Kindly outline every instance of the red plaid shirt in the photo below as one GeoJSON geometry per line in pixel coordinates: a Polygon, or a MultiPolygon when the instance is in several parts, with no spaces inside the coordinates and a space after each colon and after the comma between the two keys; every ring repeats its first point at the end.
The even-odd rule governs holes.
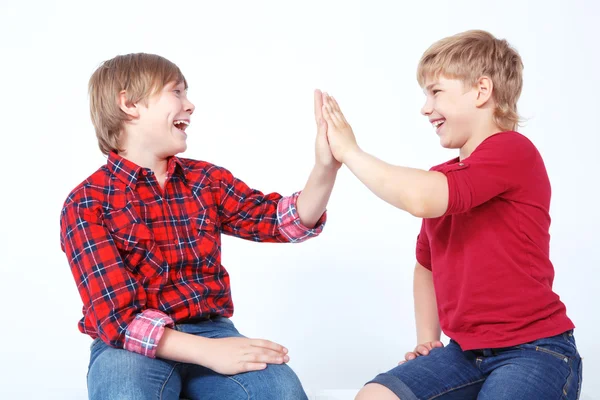
{"type": "Polygon", "coordinates": [[[286,198],[276,193],[266,195],[249,187],[226,170],[206,162],[173,157],[169,160],[165,188],[161,189],[151,170],[139,166],[111,152],[106,164],[73,190],[66,200],[61,215],[61,247],[66,254],[83,303],[83,317],[79,323],[79,329],[93,338],[99,337],[109,345],[153,357],[165,327],[182,321],[214,315],[229,317],[233,312],[228,272],[221,264],[221,232],[257,242],[299,242],[318,235],[323,228],[326,217],[324,213],[314,230],[301,225],[295,205],[298,193],[286,198]]]}

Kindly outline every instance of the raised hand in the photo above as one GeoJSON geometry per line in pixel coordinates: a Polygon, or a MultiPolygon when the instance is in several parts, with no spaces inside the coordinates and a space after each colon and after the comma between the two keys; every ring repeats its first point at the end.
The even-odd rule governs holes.
{"type": "Polygon", "coordinates": [[[352,129],[346,120],[336,100],[331,96],[324,92],[323,97],[323,116],[327,123],[327,136],[332,154],[338,161],[343,163],[347,153],[359,149],[352,129]]]}
{"type": "Polygon", "coordinates": [[[314,93],[314,108],[315,120],[317,127],[317,134],[315,147],[316,159],[316,163],[320,166],[327,168],[339,169],[341,167],[341,163],[335,159],[331,151],[327,136],[327,132],[328,126],[322,114],[323,104],[323,95],[320,90],[316,89],[314,93]]]}

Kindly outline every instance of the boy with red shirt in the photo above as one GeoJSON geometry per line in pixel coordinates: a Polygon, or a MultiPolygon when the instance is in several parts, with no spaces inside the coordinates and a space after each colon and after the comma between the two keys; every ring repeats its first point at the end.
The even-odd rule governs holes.
{"type": "Polygon", "coordinates": [[[322,94],[315,91],[315,116],[317,121],[316,164],[303,191],[287,197],[275,193],[265,194],[250,188],[225,169],[207,162],[175,157],[186,149],[186,130],[195,106],[187,99],[187,82],[177,66],[162,57],[148,54],[129,54],[106,61],[94,73],[89,83],[91,115],[102,152],[108,156],[107,163],[74,189],[66,200],[61,216],[61,245],[66,254],[83,303],[83,315],[78,328],[93,338],[88,376],[89,399],[179,399],[180,395],[192,399],[232,399],[247,398],[274,399],[307,399],[296,374],[285,364],[290,360],[286,348],[269,340],[243,338],[228,318],[234,313],[228,274],[221,264],[221,233],[261,242],[300,242],[319,235],[325,223],[325,210],[340,164],[332,157],[326,137],[326,125],[321,117],[322,94]]]}
{"type": "Polygon", "coordinates": [[[352,130],[332,97],[324,94],[324,116],[328,124],[328,138],[335,158],[346,165],[367,187],[384,200],[424,220],[417,241],[414,289],[418,345],[397,367],[376,377],[359,392],[357,399],[434,399],[439,400],[462,399],[577,399],[581,383],[581,362],[573,335],[573,324],[566,314],[565,306],[552,289],[554,270],[549,258],[550,184],[542,158],[534,145],[524,136],[514,131],[518,124],[517,103],[522,87],[522,62],[519,54],[506,43],[483,31],[469,31],[438,41],[425,52],[418,66],[418,80],[427,97],[421,113],[428,118],[445,148],[459,149],[459,156],[428,171],[390,165],[364,152],[358,147],[352,130]],[[441,330],[452,340],[445,348],[440,341],[441,330]]]}

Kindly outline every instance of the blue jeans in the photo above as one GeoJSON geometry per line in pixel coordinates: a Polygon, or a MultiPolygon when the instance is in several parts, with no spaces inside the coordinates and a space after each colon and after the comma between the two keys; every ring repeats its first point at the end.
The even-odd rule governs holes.
{"type": "Polygon", "coordinates": [[[559,335],[516,346],[499,349],[487,349],[472,351],[463,351],[455,341],[451,340],[447,347],[433,349],[428,356],[421,356],[406,362],[385,373],[379,375],[369,383],[378,383],[388,388],[402,400],[476,400],[532,400],[563,399],[574,400],[579,398],[582,376],[582,364],[576,346],[572,330],[559,335]]]}
{"type": "MultiPolygon", "coordinates": [[[[90,400],[129,400],[164,399],[175,400],[183,397],[188,399],[217,400],[259,399],[270,400],[308,400],[296,375],[288,365],[268,365],[267,369],[229,376],[220,374],[201,366],[158,359],[152,359],[126,350],[111,348],[97,338],[91,346],[91,355],[87,380],[90,400]]],[[[229,319],[221,317],[216,317],[208,320],[192,324],[177,324],[174,329],[187,333],[210,338],[242,337],[229,319]]]]}

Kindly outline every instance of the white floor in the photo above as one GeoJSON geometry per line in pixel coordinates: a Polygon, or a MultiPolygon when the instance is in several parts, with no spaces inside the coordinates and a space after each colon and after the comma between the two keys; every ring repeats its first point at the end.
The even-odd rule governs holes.
{"type": "MultiPolygon", "coordinates": [[[[359,390],[360,389],[354,390],[325,390],[319,391],[313,394],[309,390],[307,393],[309,400],[354,400],[355,397],[359,390]]],[[[590,397],[586,394],[582,394],[579,400],[595,400],[597,397],[590,397]]]]}
{"type": "Polygon", "coordinates": [[[308,392],[307,394],[310,400],[354,400],[355,397],[359,390],[360,389],[350,390],[322,390],[314,393],[308,392]]]}

